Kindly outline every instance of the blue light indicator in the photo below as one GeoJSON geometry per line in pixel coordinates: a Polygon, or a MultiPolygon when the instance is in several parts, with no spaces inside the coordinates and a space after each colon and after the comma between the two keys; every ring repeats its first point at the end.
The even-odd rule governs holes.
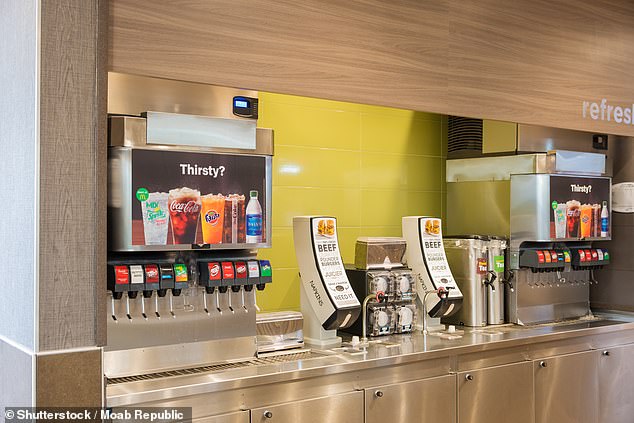
{"type": "Polygon", "coordinates": [[[235,100],[234,103],[235,107],[242,108],[247,108],[248,106],[248,102],[243,100],[235,100]]]}

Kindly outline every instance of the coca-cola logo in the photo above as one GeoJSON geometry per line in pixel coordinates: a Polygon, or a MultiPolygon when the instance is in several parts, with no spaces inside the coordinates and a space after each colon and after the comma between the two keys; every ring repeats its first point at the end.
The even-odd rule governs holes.
{"type": "Polygon", "coordinates": [[[173,201],[170,205],[170,211],[174,212],[185,213],[196,213],[200,212],[200,204],[195,201],[191,200],[187,202],[183,202],[173,201]]]}
{"type": "Polygon", "coordinates": [[[217,225],[218,221],[219,221],[220,215],[217,211],[213,210],[209,210],[205,215],[204,218],[207,223],[213,226],[217,225]]]}
{"type": "Polygon", "coordinates": [[[237,267],[236,268],[236,272],[239,273],[245,273],[246,271],[246,266],[242,265],[237,267]]]}
{"type": "Polygon", "coordinates": [[[209,270],[210,276],[215,277],[219,275],[220,271],[220,266],[217,264],[213,264],[215,265],[210,266],[209,270]]]}
{"type": "Polygon", "coordinates": [[[145,272],[147,272],[147,278],[158,278],[158,270],[156,269],[149,269],[145,272]]]}

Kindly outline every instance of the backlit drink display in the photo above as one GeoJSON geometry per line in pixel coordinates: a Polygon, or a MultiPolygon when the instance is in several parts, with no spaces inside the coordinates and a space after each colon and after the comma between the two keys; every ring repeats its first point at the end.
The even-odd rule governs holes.
{"type": "Polygon", "coordinates": [[[146,245],[165,245],[167,242],[169,216],[168,207],[168,194],[163,192],[153,192],[148,194],[147,200],[141,202],[143,223],[145,242],[146,245]]]}
{"type": "Polygon", "coordinates": [[[183,188],[169,190],[169,210],[174,244],[192,244],[196,243],[196,234],[201,208],[201,200],[199,191],[185,187],[183,188]]]}
{"type": "MultiPolygon", "coordinates": [[[[603,210],[602,202],[608,203],[611,191],[611,179],[606,177],[591,177],[571,175],[549,175],[549,208],[552,209],[550,216],[550,240],[596,239],[601,237],[601,219],[603,210]]],[[[610,235],[606,231],[605,238],[610,235]]],[[[606,208],[606,214],[609,214],[606,208]]]]}
{"type": "Polygon", "coordinates": [[[112,199],[109,210],[112,214],[113,240],[113,250],[120,251],[176,251],[194,249],[233,249],[248,248],[247,243],[265,244],[270,236],[270,230],[267,223],[270,201],[270,158],[240,154],[223,154],[181,151],[162,151],[147,149],[133,149],[131,155],[132,181],[124,183],[123,177],[118,190],[132,194],[112,199]],[[247,201],[252,205],[247,211],[247,201]],[[131,183],[131,190],[124,186],[131,183]],[[251,222],[249,231],[247,221],[251,222]]]}
{"type": "Polygon", "coordinates": [[[225,211],[225,197],[221,194],[213,195],[212,193],[201,197],[202,203],[201,216],[201,220],[203,240],[204,244],[220,244],[223,240],[224,221],[225,211]]]}

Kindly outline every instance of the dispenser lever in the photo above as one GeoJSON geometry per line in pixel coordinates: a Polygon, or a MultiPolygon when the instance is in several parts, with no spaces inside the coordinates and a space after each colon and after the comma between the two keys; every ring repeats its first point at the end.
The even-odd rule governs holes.
{"type": "Polygon", "coordinates": [[[484,284],[490,287],[492,291],[495,291],[495,287],[493,284],[497,277],[496,273],[494,271],[490,270],[488,273],[490,277],[489,279],[485,279],[484,282],[484,284]]]}

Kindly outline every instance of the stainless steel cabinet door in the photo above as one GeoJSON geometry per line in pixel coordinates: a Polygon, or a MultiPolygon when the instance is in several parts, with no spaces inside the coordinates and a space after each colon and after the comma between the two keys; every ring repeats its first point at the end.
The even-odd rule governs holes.
{"type": "Polygon", "coordinates": [[[354,423],[363,423],[363,391],[356,391],[349,393],[287,403],[266,407],[251,409],[251,423],[322,423],[331,422],[354,423]]]}
{"type": "Polygon", "coordinates": [[[250,416],[249,411],[237,411],[239,412],[230,413],[216,416],[212,416],[201,418],[193,419],[192,423],[250,423],[250,416]]]}
{"type": "Polygon", "coordinates": [[[534,423],[533,379],[533,369],[532,362],[518,363],[458,373],[458,423],[534,423]]]}
{"type": "Polygon", "coordinates": [[[599,387],[599,423],[617,423],[628,422],[634,420],[634,389],[632,389],[632,381],[634,381],[634,345],[628,345],[626,346],[610,348],[598,351],[599,387]]]}
{"type": "Polygon", "coordinates": [[[442,423],[456,423],[455,410],[455,375],[448,375],[439,377],[376,387],[365,390],[365,423],[397,423],[401,422],[442,423]]]}
{"type": "Polygon", "coordinates": [[[533,361],[534,372],[536,423],[598,423],[598,397],[597,356],[595,351],[585,352],[533,361]]]}

